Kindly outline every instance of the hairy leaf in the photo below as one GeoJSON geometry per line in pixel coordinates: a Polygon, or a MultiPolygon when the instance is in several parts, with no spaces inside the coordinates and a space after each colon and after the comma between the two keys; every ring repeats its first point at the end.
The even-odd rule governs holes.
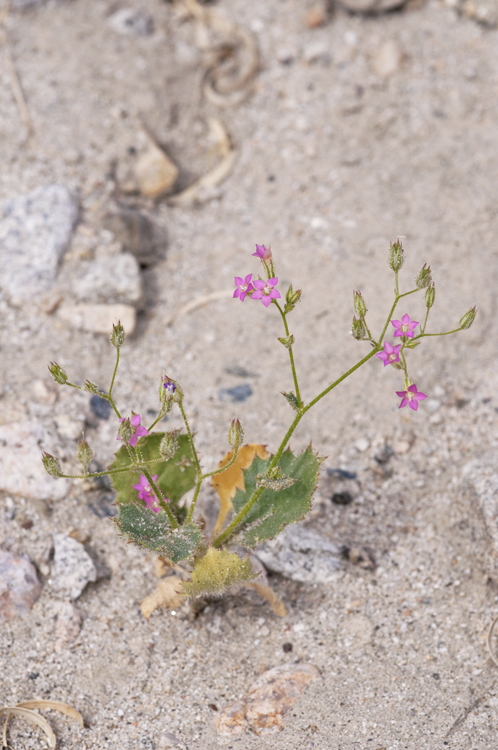
{"type": "MultiPolygon", "coordinates": [[[[288,524],[302,519],[311,507],[311,499],[317,484],[321,459],[315,455],[309,446],[304,452],[295,457],[289,449],[284,452],[278,464],[283,474],[295,480],[293,485],[279,491],[265,489],[249,512],[244,521],[244,527],[240,535],[241,543],[251,548],[263,541],[275,537],[288,524]]],[[[245,491],[238,488],[232,502],[235,513],[239,512],[248,501],[256,489],[257,476],[267,473],[272,457],[265,459],[256,457],[252,463],[244,472],[245,491]]]]}
{"type": "Polygon", "coordinates": [[[226,550],[219,550],[209,547],[204,557],[197,560],[192,575],[192,583],[185,583],[184,587],[187,595],[194,597],[205,595],[222,595],[230,586],[249,581],[255,577],[249,557],[242,560],[236,553],[231,553],[226,550]]]}
{"type": "MultiPolygon", "coordinates": [[[[212,536],[215,538],[221,531],[226,518],[229,512],[232,508],[232,499],[236,493],[237,487],[244,491],[244,479],[243,470],[250,466],[255,456],[265,459],[269,455],[264,446],[256,444],[249,444],[240,447],[235,463],[226,471],[214,476],[212,480],[212,485],[216,490],[220,498],[220,510],[212,536]]],[[[218,468],[220,468],[228,463],[232,458],[234,453],[232,448],[221,461],[218,468]]]]}
{"type": "MultiPolygon", "coordinates": [[[[164,496],[168,498],[172,504],[177,503],[179,499],[195,485],[196,472],[192,460],[192,452],[190,443],[186,435],[179,435],[178,440],[178,446],[174,455],[169,460],[161,460],[159,448],[165,433],[151,433],[140,440],[139,447],[145,461],[152,460],[161,461],[149,467],[152,475],[158,474],[157,484],[164,496]]],[[[128,472],[116,473],[111,474],[112,483],[117,492],[116,502],[120,505],[135,503],[137,499],[137,491],[133,489],[133,485],[139,482],[141,471],[137,470],[128,472]]],[[[111,470],[130,466],[130,457],[124,445],[117,452],[114,462],[109,466],[111,470]]]]}
{"type": "Polygon", "coordinates": [[[174,563],[191,558],[201,541],[201,532],[198,526],[191,523],[177,529],[172,529],[167,515],[162,510],[157,514],[145,507],[141,508],[135,505],[129,504],[120,506],[118,516],[115,522],[123,536],[127,537],[132,542],[165,556],[174,563]]]}

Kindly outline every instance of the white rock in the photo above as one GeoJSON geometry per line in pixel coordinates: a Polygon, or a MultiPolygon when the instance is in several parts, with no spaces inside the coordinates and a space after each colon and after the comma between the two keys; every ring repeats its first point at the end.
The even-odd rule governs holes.
{"type": "Polygon", "coordinates": [[[403,52],[398,42],[392,40],[388,40],[381,46],[375,54],[372,60],[372,64],[374,72],[379,78],[386,78],[399,70],[403,62],[403,52]]]}
{"type": "Polygon", "coordinates": [[[24,421],[0,426],[0,490],[32,499],[61,499],[67,494],[69,486],[67,480],[53,478],[46,473],[41,460],[43,449],[55,456],[60,455],[61,447],[56,434],[39,422],[33,421],[24,421]]]}
{"type": "Polygon", "coordinates": [[[107,305],[101,304],[88,304],[82,303],[75,305],[67,305],[60,307],[57,313],[60,318],[75,328],[95,333],[110,334],[112,330],[112,326],[119,321],[121,322],[127,335],[131,335],[134,331],[136,323],[136,309],[130,305],[118,304],[107,305]]]}
{"type": "Polygon", "coordinates": [[[360,438],[355,444],[355,448],[356,448],[358,452],[365,452],[370,446],[370,441],[366,438],[360,438]]]}
{"type": "Polygon", "coordinates": [[[8,202],[4,209],[3,218],[0,222],[0,262],[2,270],[0,277],[0,285],[14,304],[20,304],[48,290],[54,283],[59,262],[66,251],[78,216],[77,203],[67,188],[58,184],[38,188],[27,194],[17,196],[8,202]]]}
{"type": "Polygon", "coordinates": [[[78,637],[81,628],[82,618],[81,612],[70,602],[57,602],[57,619],[55,631],[56,642],[55,643],[55,651],[59,653],[63,650],[78,637]]]}
{"type": "Polygon", "coordinates": [[[291,524],[275,539],[264,543],[256,549],[256,555],[270,571],[279,573],[292,580],[310,583],[325,583],[335,580],[339,566],[340,550],[335,544],[319,534],[300,525],[291,524]]]}
{"type": "Polygon", "coordinates": [[[94,563],[82,544],[75,539],[62,533],[55,533],[54,538],[54,559],[52,569],[53,583],[54,589],[63,591],[73,600],[78,598],[87,584],[97,580],[97,573],[94,563]]]}
{"type": "Polygon", "coordinates": [[[37,577],[36,570],[30,561],[26,556],[17,557],[6,551],[0,549],[0,622],[2,617],[7,620],[17,617],[30,609],[41,594],[41,585],[37,577]]]}
{"type": "Polygon", "coordinates": [[[121,253],[115,256],[102,257],[82,265],[81,272],[74,280],[72,286],[78,300],[93,303],[121,303],[138,306],[142,298],[142,283],[139,265],[135,257],[129,253],[121,253]]]}

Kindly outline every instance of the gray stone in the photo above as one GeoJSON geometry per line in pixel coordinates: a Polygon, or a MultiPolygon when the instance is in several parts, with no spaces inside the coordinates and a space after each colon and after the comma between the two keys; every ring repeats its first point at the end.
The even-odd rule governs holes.
{"type": "Polygon", "coordinates": [[[79,597],[87,584],[97,580],[97,571],[93,561],[81,543],[63,533],[55,533],[54,538],[54,559],[52,568],[53,584],[54,588],[66,594],[73,601],[79,597]]]}
{"type": "Polygon", "coordinates": [[[308,583],[326,583],[335,579],[339,565],[340,550],[336,545],[316,532],[296,524],[291,524],[275,539],[264,543],[256,549],[256,554],[268,570],[281,574],[285,577],[296,581],[308,583]]]}
{"type": "Polygon", "coordinates": [[[138,307],[142,299],[142,283],[139,265],[135,257],[128,253],[122,253],[114,256],[102,257],[83,264],[80,272],[73,281],[72,288],[79,301],[94,303],[120,303],[132,305],[138,307]]]}
{"type": "Polygon", "coordinates": [[[41,461],[42,449],[55,456],[60,455],[62,447],[56,433],[37,421],[26,421],[13,423],[0,426],[0,490],[35,500],[61,499],[68,493],[68,481],[64,479],[55,479],[47,474],[41,461]]]}
{"type": "Polygon", "coordinates": [[[220,389],[218,396],[220,401],[237,402],[242,402],[246,400],[253,394],[250,384],[243,384],[229,389],[220,389]]]}
{"type": "Polygon", "coordinates": [[[123,8],[112,14],[108,19],[108,25],[116,32],[123,35],[138,36],[146,36],[151,35],[154,31],[154,25],[153,18],[148,14],[142,11],[131,8],[123,8]]]}
{"type": "Polygon", "coordinates": [[[74,198],[66,187],[58,185],[37,188],[27,194],[19,195],[8,202],[4,209],[3,218],[0,222],[0,260],[2,271],[0,278],[0,285],[14,304],[20,304],[48,290],[53,284],[56,278],[59,262],[68,248],[74,226],[78,217],[78,207],[74,198]]]}
{"type": "Polygon", "coordinates": [[[113,325],[121,322],[127,335],[132,335],[136,325],[136,309],[130,305],[118,304],[97,304],[81,303],[73,305],[63,305],[57,312],[58,317],[67,323],[73,328],[90,332],[103,334],[107,336],[111,333],[113,325]]]}
{"type": "Polygon", "coordinates": [[[27,556],[17,557],[6,551],[0,549],[0,616],[7,620],[13,619],[31,609],[40,595],[42,586],[37,577],[36,569],[27,556]]]}

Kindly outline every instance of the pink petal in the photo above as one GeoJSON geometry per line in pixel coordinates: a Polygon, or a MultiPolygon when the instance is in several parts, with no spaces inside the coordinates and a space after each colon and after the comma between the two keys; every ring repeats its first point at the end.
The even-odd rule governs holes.
{"type": "Polygon", "coordinates": [[[233,294],[233,298],[235,298],[239,297],[241,291],[240,288],[236,288],[236,289],[233,294]]]}
{"type": "Polygon", "coordinates": [[[280,292],[278,290],[274,289],[270,292],[269,298],[281,298],[280,292]]]}
{"type": "Polygon", "coordinates": [[[406,324],[410,323],[410,318],[408,314],[404,314],[401,320],[401,321],[402,324],[406,324]]]}
{"type": "Polygon", "coordinates": [[[409,402],[409,406],[412,410],[417,411],[418,409],[418,401],[414,400],[412,400],[409,402]]]}
{"type": "Polygon", "coordinates": [[[407,403],[411,403],[405,398],[403,398],[400,404],[399,408],[401,408],[405,407],[407,403]]]}
{"type": "Polygon", "coordinates": [[[263,295],[262,291],[258,290],[252,294],[251,299],[256,300],[260,299],[264,296],[263,295]]]}
{"type": "Polygon", "coordinates": [[[136,447],[138,440],[138,436],[135,434],[130,438],[129,443],[132,447],[136,447]]]}
{"type": "Polygon", "coordinates": [[[253,282],[254,286],[258,291],[263,289],[265,285],[265,282],[262,280],[256,280],[253,282]]]}
{"type": "Polygon", "coordinates": [[[413,384],[408,387],[408,391],[413,392],[411,393],[416,393],[417,391],[416,385],[414,384],[413,384]]]}
{"type": "Polygon", "coordinates": [[[250,283],[252,278],[252,272],[245,277],[244,282],[246,284],[250,283]]]}
{"type": "Polygon", "coordinates": [[[416,392],[418,393],[415,393],[415,399],[417,399],[419,401],[423,400],[428,397],[426,396],[427,395],[420,392],[416,392]]]}
{"type": "Polygon", "coordinates": [[[392,320],[391,323],[394,327],[399,329],[401,325],[401,321],[397,320],[392,320]]]}
{"type": "Polygon", "coordinates": [[[401,398],[405,397],[406,393],[406,391],[402,391],[404,392],[396,392],[396,395],[401,398]]]}
{"type": "Polygon", "coordinates": [[[234,277],[234,279],[236,286],[240,286],[243,284],[243,280],[242,277],[234,277]]]}
{"type": "Polygon", "coordinates": [[[139,414],[135,414],[137,415],[132,416],[130,420],[132,426],[136,427],[139,425],[140,425],[141,420],[141,416],[139,414]]]}
{"type": "Polygon", "coordinates": [[[271,278],[273,279],[269,279],[267,283],[268,283],[268,285],[273,287],[277,285],[278,283],[278,278],[271,278]]]}
{"type": "Polygon", "coordinates": [[[271,300],[270,296],[265,296],[263,297],[262,298],[262,303],[264,304],[266,308],[270,305],[271,301],[271,300]]]}

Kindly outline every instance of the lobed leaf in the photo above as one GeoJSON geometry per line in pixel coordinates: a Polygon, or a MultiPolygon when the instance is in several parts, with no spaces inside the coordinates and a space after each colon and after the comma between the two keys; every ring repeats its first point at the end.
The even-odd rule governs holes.
{"type": "MultiPolygon", "coordinates": [[[[288,449],[282,455],[278,465],[283,474],[295,480],[291,487],[278,491],[265,489],[247,515],[244,521],[244,527],[239,538],[241,543],[251,549],[263,541],[273,538],[289,524],[301,520],[310,509],[312,496],[317,485],[319,470],[322,459],[315,455],[310,446],[303,452],[296,456],[288,449]]],[[[257,488],[256,480],[259,474],[266,474],[272,458],[272,455],[266,459],[256,457],[244,473],[245,490],[238,488],[233,500],[234,513],[238,513],[248,501],[257,488]]]]}
{"type": "MultiPolygon", "coordinates": [[[[187,435],[179,435],[178,440],[178,447],[176,452],[169,460],[162,460],[150,467],[151,474],[158,475],[157,484],[164,495],[169,499],[171,504],[177,503],[185,493],[195,486],[196,471],[192,459],[192,450],[187,435]]],[[[139,482],[141,471],[133,471],[111,474],[112,483],[117,492],[116,504],[123,505],[137,502],[137,491],[133,489],[133,485],[139,482]]],[[[158,448],[165,433],[151,433],[140,440],[139,447],[145,461],[153,461],[162,459],[158,448]]],[[[114,462],[110,465],[110,470],[124,468],[131,465],[129,454],[125,446],[121,446],[116,454],[114,462]]]]}
{"type": "Polygon", "coordinates": [[[134,543],[165,556],[174,563],[191,558],[201,541],[201,531],[197,525],[190,523],[177,529],[172,529],[167,515],[162,511],[156,514],[147,507],[140,508],[135,504],[120,505],[119,514],[115,521],[121,534],[134,543]]]}

